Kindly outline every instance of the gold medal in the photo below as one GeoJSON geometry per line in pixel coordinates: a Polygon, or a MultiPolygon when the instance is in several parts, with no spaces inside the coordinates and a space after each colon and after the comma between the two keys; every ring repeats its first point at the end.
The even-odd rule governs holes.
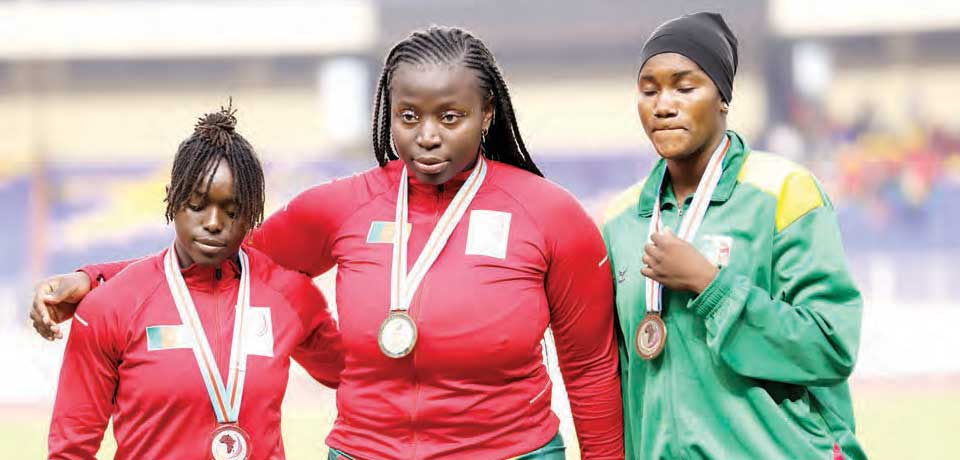
{"type": "Polygon", "coordinates": [[[213,460],[248,460],[251,456],[250,449],[251,447],[249,435],[241,428],[235,424],[222,424],[213,432],[210,447],[213,460]]]}
{"type": "Polygon", "coordinates": [[[378,341],[381,351],[387,356],[391,358],[400,358],[409,354],[413,349],[416,343],[417,337],[417,329],[415,324],[411,318],[405,313],[401,313],[393,312],[384,320],[380,327],[378,335],[378,341]]]}
{"type": "Polygon", "coordinates": [[[635,339],[636,348],[639,356],[645,360],[651,360],[660,355],[665,345],[667,332],[663,321],[659,313],[647,313],[638,326],[635,339]]]}

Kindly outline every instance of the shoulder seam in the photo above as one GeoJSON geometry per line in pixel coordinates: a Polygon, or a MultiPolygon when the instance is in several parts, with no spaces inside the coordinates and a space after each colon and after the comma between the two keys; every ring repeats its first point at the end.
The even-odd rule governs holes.
{"type": "MultiPolygon", "coordinates": [[[[388,180],[387,186],[383,190],[371,194],[368,200],[349,214],[350,217],[342,220],[331,235],[330,245],[332,246],[336,237],[338,236],[345,225],[352,220],[352,216],[358,215],[360,211],[365,209],[371,205],[376,199],[390,191],[389,182],[388,180]]],[[[363,178],[363,185],[369,189],[374,188],[369,185],[368,180],[372,180],[372,178],[366,178],[364,172],[347,178],[346,180],[363,178]]]]}
{"type": "Polygon", "coordinates": [[[767,152],[753,150],[749,152],[743,162],[737,176],[737,182],[750,184],[759,190],[776,198],[789,175],[799,170],[804,170],[803,167],[789,160],[767,152]],[[761,169],[766,166],[763,172],[776,174],[752,174],[759,164],[761,169]],[[777,166],[774,171],[769,171],[775,169],[769,166],[777,166]]]}
{"type": "Polygon", "coordinates": [[[614,220],[620,216],[631,207],[639,204],[639,199],[642,195],[644,187],[648,177],[644,177],[643,179],[617,192],[615,196],[610,200],[605,208],[601,217],[601,227],[614,220]]]}
{"type": "MultiPolygon", "coordinates": [[[[495,187],[507,196],[519,206],[531,221],[536,222],[538,229],[538,234],[542,243],[541,250],[547,248],[547,238],[542,229],[545,228],[542,222],[538,219],[534,213],[529,210],[527,206],[506,189],[496,182],[491,182],[490,185],[495,187]]],[[[542,253],[545,262],[549,263],[548,254],[542,253]]],[[[544,177],[540,179],[547,181],[544,177]]]]}
{"type": "Polygon", "coordinates": [[[745,159],[737,178],[738,182],[748,184],[775,199],[774,222],[775,233],[779,233],[805,214],[823,205],[823,200],[819,186],[814,176],[807,168],[790,160],[771,153],[760,151],[751,151],[745,159]],[[801,184],[801,188],[787,196],[787,189],[793,181],[798,179],[803,180],[809,180],[809,184],[801,184]]]}
{"type": "MultiPolygon", "coordinates": [[[[129,309],[125,319],[127,324],[124,333],[124,349],[120,351],[125,352],[135,331],[132,329],[134,321],[131,319],[140,312],[151,298],[156,295],[161,286],[165,286],[165,276],[162,271],[159,278],[154,283],[152,287],[133,308],[129,309]]],[[[142,262],[151,263],[157,262],[152,258],[142,262]]],[[[122,270],[121,273],[131,267],[132,265],[122,270]]],[[[117,277],[115,277],[110,281],[115,281],[117,277]]]]}
{"type": "Polygon", "coordinates": [[[810,212],[824,205],[819,186],[814,176],[808,171],[802,169],[790,173],[783,182],[780,193],[777,199],[777,204],[775,214],[775,231],[779,233],[810,212]],[[786,190],[790,188],[790,193],[786,190]],[[801,182],[793,182],[795,180],[801,182]]]}

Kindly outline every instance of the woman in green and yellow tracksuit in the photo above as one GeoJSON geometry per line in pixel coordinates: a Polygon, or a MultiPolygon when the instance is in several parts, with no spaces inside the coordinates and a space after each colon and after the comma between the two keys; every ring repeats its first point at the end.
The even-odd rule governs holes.
{"type": "Polygon", "coordinates": [[[638,114],[660,158],[646,179],[623,193],[608,210],[603,229],[615,281],[627,459],[861,459],[866,457],[854,434],[854,421],[847,379],[853,368],[859,343],[862,300],[847,271],[834,209],[817,181],[807,170],[775,155],[750,150],[738,134],[725,128],[737,58],[737,41],[719,14],[697,13],[665,23],[654,32],[644,46],[638,81],[638,114]]]}

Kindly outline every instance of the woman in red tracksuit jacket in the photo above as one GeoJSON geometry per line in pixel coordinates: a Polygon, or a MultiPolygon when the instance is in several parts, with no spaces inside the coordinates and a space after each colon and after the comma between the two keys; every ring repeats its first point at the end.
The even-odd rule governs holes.
{"type": "MultiPolygon", "coordinates": [[[[315,276],[337,266],[336,296],[346,361],[337,394],[338,416],[327,441],[333,458],[433,459],[438,458],[564,458],[557,417],[550,410],[551,383],[542,361],[540,340],[548,326],[553,330],[583,459],[623,458],[622,413],[613,330],[612,281],[604,247],[595,225],[571,194],[542,178],[520,136],[506,84],[493,57],[481,41],[461,29],[436,27],[414,33],[389,52],[377,90],[372,142],[380,167],[306,190],[252,233],[248,242],[284,266],[315,276]]],[[[42,335],[55,336],[54,320],[65,316],[63,306],[89,290],[88,277],[75,274],[49,280],[35,295],[35,323],[42,335]]],[[[110,278],[124,263],[85,267],[89,279],[110,278]]]]}
{"type": "Polygon", "coordinates": [[[263,178],[259,163],[250,146],[234,129],[236,119],[230,110],[204,116],[193,135],[181,144],[175,159],[167,196],[167,219],[176,225],[176,239],[171,248],[133,263],[83,300],[77,309],[65,353],[49,435],[49,459],[94,459],[111,415],[117,446],[116,459],[282,459],[284,455],[280,425],[280,410],[288,376],[289,358],[294,356],[318,381],[335,388],[344,362],[338,329],[326,310],[324,299],[307,276],[279,266],[255,249],[240,246],[245,234],[263,216],[263,178]]]}

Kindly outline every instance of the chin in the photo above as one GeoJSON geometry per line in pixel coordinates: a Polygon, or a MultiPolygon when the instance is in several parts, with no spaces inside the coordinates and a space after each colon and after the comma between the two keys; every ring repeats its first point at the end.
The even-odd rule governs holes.
{"type": "Polygon", "coordinates": [[[668,132],[658,131],[647,134],[657,152],[662,158],[672,160],[681,160],[690,156],[695,149],[691,137],[688,132],[668,132]]]}
{"type": "Polygon", "coordinates": [[[655,145],[655,148],[659,156],[667,160],[682,160],[689,157],[691,154],[691,150],[687,145],[679,144],[667,144],[665,145],[655,145]]]}
{"type": "Polygon", "coordinates": [[[418,172],[414,172],[414,176],[419,183],[430,185],[441,185],[453,178],[456,174],[450,172],[448,168],[436,174],[426,174],[418,172]]]}

